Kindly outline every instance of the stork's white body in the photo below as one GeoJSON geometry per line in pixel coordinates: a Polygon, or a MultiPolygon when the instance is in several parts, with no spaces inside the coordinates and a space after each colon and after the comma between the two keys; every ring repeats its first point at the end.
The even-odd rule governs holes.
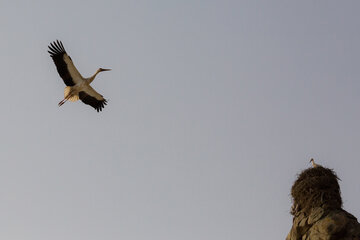
{"type": "Polygon", "coordinates": [[[79,94],[81,91],[85,91],[91,95],[93,96],[97,96],[98,98],[103,97],[95,91],[90,85],[90,83],[94,80],[96,76],[100,71],[100,69],[98,69],[96,73],[92,76],[88,78],[83,78],[79,73],[80,77],[79,78],[75,78],[73,81],[77,83],[73,86],[66,86],[64,90],[64,98],[59,104],[60,106],[68,100],[72,102],[79,100],[79,94]]]}

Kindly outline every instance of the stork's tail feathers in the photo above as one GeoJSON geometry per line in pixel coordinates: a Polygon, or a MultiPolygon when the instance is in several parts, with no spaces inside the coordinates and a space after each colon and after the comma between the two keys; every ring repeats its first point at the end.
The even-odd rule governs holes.
{"type": "Polygon", "coordinates": [[[68,87],[65,87],[64,92],[64,99],[58,103],[59,107],[63,105],[65,102],[69,100],[69,101],[74,102],[79,100],[79,96],[77,93],[76,95],[71,93],[72,88],[70,86],[66,86],[68,87]]]}
{"type": "Polygon", "coordinates": [[[71,94],[72,87],[68,86],[66,86],[64,90],[64,99],[67,98],[67,100],[72,101],[70,102],[75,102],[79,100],[79,98],[78,94],[74,95],[75,94],[71,94]]]}

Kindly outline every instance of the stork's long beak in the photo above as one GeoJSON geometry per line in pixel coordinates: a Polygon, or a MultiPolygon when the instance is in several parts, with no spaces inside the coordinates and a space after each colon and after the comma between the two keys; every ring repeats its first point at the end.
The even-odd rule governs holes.
{"type": "Polygon", "coordinates": [[[102,68],[99,70],[104,71],[111,71],[111,69],[104,69],[102,68]]]}
{"type": "Polygon", "coordinates": [[[312,157],[309,162],[310,164],[313,160],[314,161],[312,157]]]}

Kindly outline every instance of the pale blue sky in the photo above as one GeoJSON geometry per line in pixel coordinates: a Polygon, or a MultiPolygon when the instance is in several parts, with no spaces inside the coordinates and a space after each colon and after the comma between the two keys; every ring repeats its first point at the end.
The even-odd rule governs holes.
{"type": "Polygon", "coordinates": [[[345,209],[360,217],[360,191],[358,187],[360,160],[360,69],[359,65],[360,47],[360,3],[356,1],[145,1],[5,1],[0,2],[0,57],[2,92],[0,98],[2,105],[0,147],[0,238],[15,240],[93,240],[104,239],[149,240],[284,239],[291,227],[290,205],[290,189],[297,173],[309,166],[308,161],[312,156],[319,163],[335,169],[340,177],[345,209]],[[111,72],[100,73],[92,85],[110,101],[101,114],[81,103],[66,103],[60,108],[56,105],[63,97],[64,86],[47,51],[47,44],[56,39],[62,40],[68,53],[83,76],[91,76],[98,67],[113,68],[111,72]]]}

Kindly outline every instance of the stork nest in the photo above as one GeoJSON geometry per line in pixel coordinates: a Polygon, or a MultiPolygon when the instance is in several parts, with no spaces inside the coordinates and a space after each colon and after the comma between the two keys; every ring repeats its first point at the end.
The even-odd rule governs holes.
{"type": "Polygon", "coordinates": [[[310,214],[312,208],[319,207],[326,209],[340,209],[342,206],[342,200],[341,196],[340,189],[338,182],[339,179],[334,171],[330,169],[320,166],[306,169],[299,174],[297,179],[294,183],[291,190],[291,194],[293,199],[293,205],[291,210],[291,214],[294,215],[301,211],[310,214]]]}

